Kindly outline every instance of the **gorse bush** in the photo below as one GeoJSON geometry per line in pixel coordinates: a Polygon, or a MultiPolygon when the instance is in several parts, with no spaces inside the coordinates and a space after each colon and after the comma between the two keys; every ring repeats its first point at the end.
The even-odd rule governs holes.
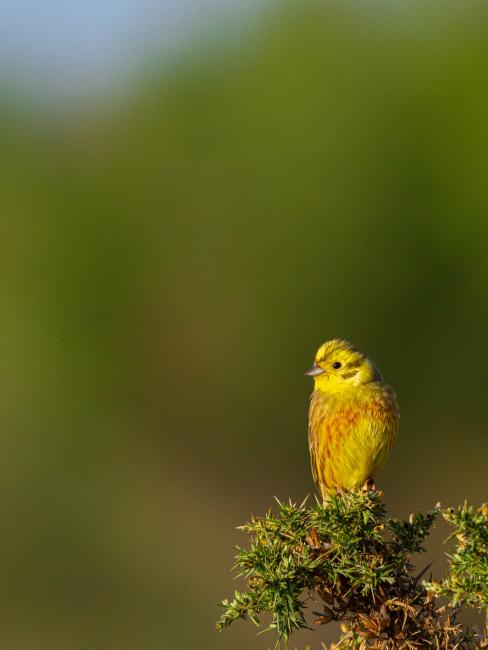
{"type": "Polygon", "coordinates": [[[323,503],[318,501],[311,507],[280,502],[277,516],[270,511],[263,517],[254,517],[240,528],[251,536],[248,548],[237,548],[236,567],[239,576],[247,581],[247,591],[235,592],[233,600],[222,600],[223,613],[216,626],[223,629],[239,618],[248,619],[260,627],[260,614],[271,613],[271,622],[267,628],[276,632],[278,645],[289,638],[292,632],[310,627],[304,614],[309,601],[313,601],[313,624],[321,625],[340,620],[342,633],[334,647],[349,648],[488,648],[487,636],[475,629],[465,629],[456,620],[463,605],[485,610],[488,603],[488,509],[486,505],[477,510],[465,505],[456,510],[437,507],[430,512],[413,514],[405,521],[387,517],[381,491],[345,493],[335,496],[323,503]],[[441,582],[425,579],[429,566],[417,571],[411,561],[412,554],[424,551],[424,544],[434,522],[440,514],[453,526],[457,547],[449,557],[449,571],[441,582]]]}
{"type": "Polygon", "coordinates": [[[434,582],[426,585],[434,594],[448,596],[454,604],[464,603],[467,605],[486,610],[488,606],[488,507],[485,503],[480,509],[476,510],[466,504],[457,510],[449,509],[443,511],[444,518],[456,528],[451,536],[456,538],[458,544],[454,553],[448,555],[449,563],[449,573],[440,585],[434,582]]]}

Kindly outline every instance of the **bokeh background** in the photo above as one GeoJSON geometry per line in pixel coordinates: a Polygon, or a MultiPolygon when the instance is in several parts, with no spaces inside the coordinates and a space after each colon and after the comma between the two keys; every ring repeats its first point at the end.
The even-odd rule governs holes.
{"type": "MultiPolygon", "coordinates": [[[[402,516],[419,507],[487,500],[488,248],[488,9],[483,2],[210,2],[2,2],[0,134],[0,296],[0,645],[11,650],[203,650],[268,648],[274,641],[242,623],[219,635],[213,629],[218,600],[232,594],[232,545],[245,540],[234,527],[271,505],[274,497],[300,499],[312,491],[305,424],[311,381],[303,375],[321,341],[336,336],[348,338],[373,357],[398,393],[402,413],[401,436],[380,481],[391,513],[402,516]]],[[[328,637],[322,630],[294,640],[298,649],[328,637]]],[[[435,571],[442,570],[442,528],[437,534],[435,571]]]]}

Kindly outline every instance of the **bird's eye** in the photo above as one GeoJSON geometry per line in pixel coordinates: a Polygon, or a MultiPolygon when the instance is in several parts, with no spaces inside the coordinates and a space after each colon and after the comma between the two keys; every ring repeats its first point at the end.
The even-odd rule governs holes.
{"type": "Polygon", "coordinates": [[[341,362],[337,361],[332,364],[332,365],[334,369],[338,369],[342,366],[341,362]]]}

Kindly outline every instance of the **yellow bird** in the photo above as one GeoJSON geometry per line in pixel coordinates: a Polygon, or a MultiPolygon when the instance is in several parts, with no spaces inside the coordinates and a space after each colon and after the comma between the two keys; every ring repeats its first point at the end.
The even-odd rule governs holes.
{"type": "Polygon", "coordinates": [[[309,414],[309,445],[313,477],[324,498],[337,491],[356,489],[372,481],[373,475],[383,467],[397,434],[399,418],[399,409],[395,394],[385,382],[375,364],[347,340],[334,339],[324,343],[318,350],[312,368],[305,373],[314,378],[314,390],[311,396],[309,414]]]}

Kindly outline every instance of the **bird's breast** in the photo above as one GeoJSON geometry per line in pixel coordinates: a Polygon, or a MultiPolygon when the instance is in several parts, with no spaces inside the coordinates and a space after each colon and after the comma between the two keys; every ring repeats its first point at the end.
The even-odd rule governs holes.
{"type": "Polygon", "coordinates": [[[358,487],[367,478],[383,465],[396,436],[398,417],[398,408],[393,391],[384,385],[370,387],[368,391],[342,395],[329,395],[321,391],[314,391],[311,397],[309,417],[309,444],[316,480],[328,490],[338,486],[346,488],[358,487]]]}

